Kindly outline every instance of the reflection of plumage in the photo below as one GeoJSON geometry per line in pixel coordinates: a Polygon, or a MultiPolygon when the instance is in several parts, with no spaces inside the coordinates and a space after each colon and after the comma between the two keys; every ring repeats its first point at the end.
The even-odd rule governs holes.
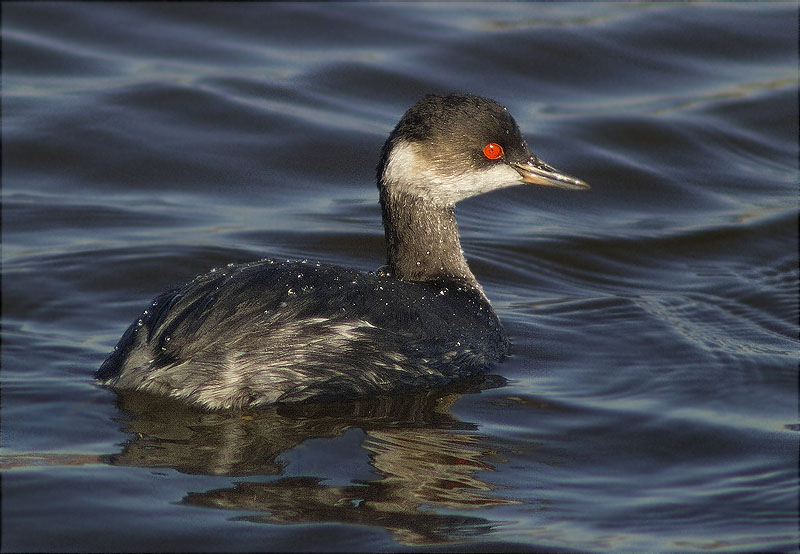
{"type": "Polygon", "coordinates": [[[190,474],[252,476],[228,486],[186,493],[181,503],[251,513],[241,517],[254,523],[351,523],[388,529],[399,543],[414,545],[443,542],[492,532],[494,523],[481,517],[446,513],[515,502],[492,492],[492,487],[481,479],[482,472],[494,470],[471,423],[455,420],[449,408],[463,393],[501,384],[501,379],[484,377],[469,379],[437,390],[343,402],[264,406],[242,417],[219,411],[200,411],[175,400],[129,391],[119,393],[119,409],[129,415],[123,421],[124,431],[133,435],[120,453],[107,457],[112,465],[171,468],[190,474]],[[335,483],[311,476],[275,477],[285,472],[295,472],[293,449],[303,442],[302,459],[315,461],[321,454],[353,462],[326,468],[325,477],[335,483]]]}

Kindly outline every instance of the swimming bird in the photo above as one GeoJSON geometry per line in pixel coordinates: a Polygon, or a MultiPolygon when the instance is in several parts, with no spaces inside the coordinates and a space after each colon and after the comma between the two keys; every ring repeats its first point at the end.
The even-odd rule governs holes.
{"type": "Polygon", "coordinates": [[[464,93],[425,96],[404,114],[384,144],[376,172],[385,235],[387,264],[376,272],[364,272],[329,264],[267,259],[215,269],[156,297],[125,333],[95,375],[100,384],[119,390],[138,390],[173,397],[206,409],[242,408],[275,403],[347,399],[441,385],[483,372],[506,356],[510,344],[503,327],[462,253],[454,207],[459,200],[509,186],[531,184],[578,190],[590,188],[585,182],[556,170],[532,154],[509,110],[492,100],[464,93]]]}

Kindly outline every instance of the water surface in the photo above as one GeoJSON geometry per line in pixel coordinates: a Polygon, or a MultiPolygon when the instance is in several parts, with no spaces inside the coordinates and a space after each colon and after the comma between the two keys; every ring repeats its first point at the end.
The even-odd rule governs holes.
{"type": "Polygon", "coordinates": [[[307,4],[4,4],[2,8],[2,549],[6,551],[391,550],[796,551],[798,542],[798,17],[796,4],[307,4]],[[95,386],[91,377],[129,323],[157,293],[211,268],[266,257],[319,260],[373,271],[385,261],[374,171],[382,142],[401,115],[421,94],[454,90],[489,96],[509,106],[537,156],[593,185],[586,193],[519,187],[468,200],[457,210],[465,253],[513,340],[513,354],[486,379],[404,397],[237,413],[201,413],[161,399],[113,393],[95,386]]]}

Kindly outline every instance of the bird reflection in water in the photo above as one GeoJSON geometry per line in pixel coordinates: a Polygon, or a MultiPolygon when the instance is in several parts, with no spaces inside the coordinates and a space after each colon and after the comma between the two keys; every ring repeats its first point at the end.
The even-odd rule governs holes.
{"type": "MultiPolygon", "coordinates": [[[[489,453],[482,452],[474,425],[457,420],[450,412],[451,405],[464,393],[501,385],[497,377],[487,376],[440,391],[428,391],[402,397],[383,397],[349,402],[268,407],[241,413],[199,411],[175,401],[136,392],[119,394],[118,402],[125,418],[120,421],[133,436],[120,453],[106,458],[114,465],[172,468],[185,473],[237,476],[282,475],[285,453],[310,439],[335,438],[354,428],[364,432],[362,446],[376,479],[348,478],[349,485],[329,485],[322,478],[308,476],[278,477],[263,481],[240,481],[227,488],[187,493],[182,504],[262,513],[237,517],[245,521],[275,524],[319,523],[335,522],[374,526],[389,530],[397,541],[406,544],[444,543],[491,532],[500,522],[451,513],[457,511],[515,503],[494,493],[492,486],[481,480],[479,472],[493,470],[489,453]]],[[[340,467],[333,472],[340,475],[348,469],[340,467]]]]}

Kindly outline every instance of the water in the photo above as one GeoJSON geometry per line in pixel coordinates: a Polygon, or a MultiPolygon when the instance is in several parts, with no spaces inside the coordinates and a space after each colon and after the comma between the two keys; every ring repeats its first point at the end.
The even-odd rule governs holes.
{"type": "Polygon", "coordinates": [[[798,12],[796,4],[466,4],[462,5],[128,4],[5,4],[2,8],[2,547],[3,551],[389,550],[796,551],[798,543],[798,12]],[[213,267],[265,257],[322,260],[371,271],[385,261],[373,170],[383,141],[402,113],[424,93],[450,90],[482,94],[508,105],[539,157],[593,185],[587,193],[517,187],[464,202],[458,211],[464,251],[513,340],[513,355],[493,371],[509,382],[488,379],[445,390],[345,404],[204,414],[167,401],[100,390],[90,378],[126,327],[158,292],[213,267]]]}

